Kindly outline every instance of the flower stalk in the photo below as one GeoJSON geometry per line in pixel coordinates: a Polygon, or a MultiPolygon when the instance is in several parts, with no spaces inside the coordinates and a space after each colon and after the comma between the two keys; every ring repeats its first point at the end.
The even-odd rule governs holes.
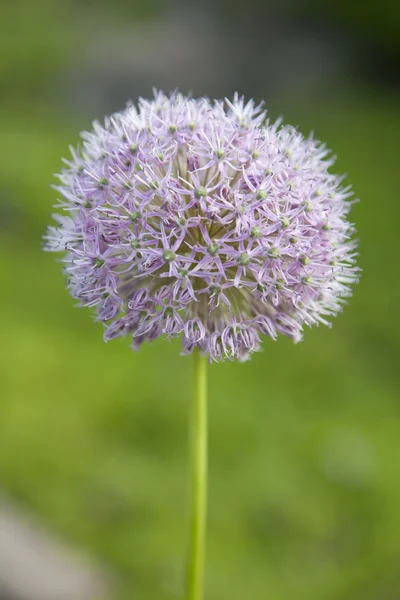
{"type": "Polygon", "coordinates": [[[190,520],[189,539],[187,563],[186,600],[203,600],[204,588],[204,573],[206,534],[207,506],[207,380],[207,357],[201,355],[197,348],[193,353],[193,401],[190,412],[190,443],[191,447],[190,462],[190,520]]]}

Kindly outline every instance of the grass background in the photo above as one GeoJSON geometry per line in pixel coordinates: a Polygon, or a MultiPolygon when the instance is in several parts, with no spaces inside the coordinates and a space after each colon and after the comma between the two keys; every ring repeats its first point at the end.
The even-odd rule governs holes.
{"type": "MultiPolygon", "coordinates": [[[[397,95],[354,86],[325,102],[294,103],[286,100],[272,110],[272,117],[283,111],[287,122],[297,123],[305,133],[311,129],[338,154],[337,172],[347,171],[360,202],[351,213],[359,232],[363,276],[349,305],[330,330],[322,327],[306,331],[305,343],[295,346],[285,340],[265,341],[263,351],[248,363],[212,365],[210,369],[210,489],[207,600],[292,600],[397,600],[400,596],[400,514],[399,329],[398,308],[400,297],[398,244],[400,213],[398,186],[400,111],[397,95]]],[[[53,256],[40,252],[41,238],[56,198],[48,185],[80,129],[91,126],[86,118],[69,112],[36,91],[60,68],[67,51],[62,38],[62,17],[49,15],[42,0],[35,24],[47,15],[52,32],[45,25],[15,55],[15,62],[1,73],[8,86],[0,106],[0,303],[2,319],[0,331],[0,486],[4,493],[26,508],[54,532],[102,560],[119,578],[118,600],[172,600],[180,597],[185,537],[187,442],[187,414],[191,369],[190,359],[179,356],[179,342],[159,341],[132,355],[126,341],[103,344],[101,326],[93,324],[88,311],[75,309],[53,256]]],[[[12,59],[12,35],[2,41],[12,59]]],[[[29,15],[23,20],[29,32],[29,15]]],[[[16,20],[11,4],[7,10],[16,20]]]]}

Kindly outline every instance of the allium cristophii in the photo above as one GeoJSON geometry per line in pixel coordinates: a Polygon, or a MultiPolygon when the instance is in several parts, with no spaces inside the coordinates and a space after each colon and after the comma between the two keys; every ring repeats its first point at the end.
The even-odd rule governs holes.
{"type": "Polygon", "coordinates": [[[140,100],[138,104],[105,119],[104,127],[95,121],[92,131],[82,133],[82,143],[59,175],[62,215],[54,215],[57,225],[47,230],[45,249],[66,252],[64,263],[70,292],[84,306],[95,308],[97,319],[106,325],[105,340],[132,333],[134,349],[165,334],[169,337],[182,336],[183,352],[188,355],[196,346],[214,360],[245,359],[260,347],[260,333],[275,339],[279,333],[299,342],[304,324],[328,323],[327,318],[337,313],[351,292],[349,285],[357,280],[352,224],[348,223],[350,188],[341,186],[342,178],[327,172],[334,161],[325,147],[311,137],[305,138],[294,127],[269,122],[262,108],[237,96],[224,102],[188,98],[180,94],[156,93],[153,101],[140,100]]]}

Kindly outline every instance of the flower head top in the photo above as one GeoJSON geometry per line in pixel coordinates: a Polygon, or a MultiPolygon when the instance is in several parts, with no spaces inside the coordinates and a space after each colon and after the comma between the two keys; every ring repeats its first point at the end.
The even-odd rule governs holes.
{"type": "Polygon", "coordinates": [[[348,285],[356,281],[355,242],[351,240],[353,229],[347,220],[350,189],[341,187],[341,178],[327,172],[333,162],[327,149],[311,137],[305,139],[295,128],[268,121],[262,108],[237,96],[224,102],[157,93],[152,101],[140,100],[137,109],[134,105],[106,119],[103,127],[96,121],[91,132],[82,133],[83,145],[74,151],[59,177],[64,215],[54,215],[58,225],[48,229],[45,249],[66,252],[64,261],[70,293],[86,307],[95,307],[97,319],[106,324],[105,340],[132,333],[135,350],[146,340],[153,340],[164,334],[170,337],[182,336],[184,354],[197,347],[213,359],[245,359],[260,346],[260,333],[275,338],[279,333],[300,341],[303,325],[326,323],[329,316],[337,314],[350,291],[348,285]]]}

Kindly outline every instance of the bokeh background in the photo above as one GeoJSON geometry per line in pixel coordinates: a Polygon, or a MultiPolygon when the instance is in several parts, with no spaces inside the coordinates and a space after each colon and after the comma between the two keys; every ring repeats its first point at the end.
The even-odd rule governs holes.
{"type": "Polygon", "coordinates": [[[210,370],[210,497],[206,600],[398,600],[400,596],[400,369],[399,284],[400,5],[396,0],[336,1],[190,0],[57,0],[4,0],[0,9],[0,341],[0,492],[61,538],[102,562],[118,583],[112,600],[170,600],[182,598],[181,573],[184,561],[187,478],[187,415],[191,369],[190,359],[179,356],[179,343],[156,342],[134,355],[124,340],[103,344],[101,327],[67,295],[56,257],[41,252],[41,239],[57,196],[49,186],[80,130],[89,128],[93,119],[124,107],[127,100],[150,95],[152,87],[222,97],[237,91],[266,101],[271,117],[279,116],[326,141],[337,156],[336,172],[346,172],[360,201],[351,214],[359,232],[362,278],[350,303],[331,328],[307,330],[304,344],[265,340],[264,350],[248,363],[213,365],[210,370]]]}

